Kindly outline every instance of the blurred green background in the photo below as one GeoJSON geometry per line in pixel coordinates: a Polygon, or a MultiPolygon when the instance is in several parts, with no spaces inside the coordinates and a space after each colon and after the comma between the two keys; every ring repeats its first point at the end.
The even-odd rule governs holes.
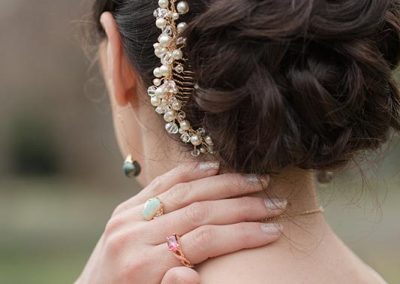
{"type": "MultiPolygon", "coordinates": [[[[71,0],[67,1],[53,0],[0,0],[0,244],[0,284],[51,283],[71,283],[76,279],[101,233],[114,207],[137,192],[139,188],[134,181],[125,179],[120,170],[122,160],[114,140],[110,112],[103,85],[89,58],[84,55],[79,40],[82,11],[87,11],[89,1],[71,0]]],[[[367,161],[361,161],[363,179],[357,166],[353,165],[337,175],[331,185],[320,188],[320,196],[330,223],[347,244],[365,261],[380,273],[390,283],[400,283],[400,140],[395,136],[389,145],[367,161]]]]}

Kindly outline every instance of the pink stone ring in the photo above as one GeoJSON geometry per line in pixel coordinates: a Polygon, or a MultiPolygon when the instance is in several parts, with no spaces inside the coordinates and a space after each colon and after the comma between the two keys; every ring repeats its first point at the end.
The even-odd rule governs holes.
{"type": "Polygon", "coordinates": [[[180,243],[180,237],[176,234],[169,236],[165,239],[167,239],[167,245],[170,252],[171,250],[174,254],[180,261],[184,266],[192,268],[193,267],[194,267],[188,259],[184,256],[180,243]]]}

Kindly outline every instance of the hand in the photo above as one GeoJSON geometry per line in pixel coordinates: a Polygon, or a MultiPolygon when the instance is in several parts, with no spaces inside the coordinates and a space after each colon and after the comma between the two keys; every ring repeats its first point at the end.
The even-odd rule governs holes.
{"type": "MultiPolygon", "coordinates": [[[[178,279],[190,283],[198,283],[199,277],[195,271],[182,266],[181,262],[167,249],[166,237],[175,233],[181,236],[180,242],[185,255],[194,266],[210,258],[247,248],[262,246],[279,239],[281,229],[273,224],[267,224],[266,230],[262,230],[260,220],[266,217],[279,215],[284,208],[274,208],[261,197],[235,197],[258,192],[263,189],[259,179],[254,176],[228,173],[217,175],[218,167],[208,161],[203,163],[186,163],[156,178],[137,195],[118,206],[114,211],[96,247],[76,284],[87,283],[153,283],[160,284],[179,283],[178,279]],[[143,220],[142,215],[143,204],[150,198],[158,196],[164,206],[164,214],[150,221],[143,220]]],[[[264,182],[268,183],[268,178],[262,177],[264,182]]]]}

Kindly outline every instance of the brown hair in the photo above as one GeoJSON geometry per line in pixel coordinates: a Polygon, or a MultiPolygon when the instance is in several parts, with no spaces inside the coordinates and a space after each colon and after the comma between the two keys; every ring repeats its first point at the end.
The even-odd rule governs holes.
{"type": "MultiPolygon", "coordinates": [[[[266,173],[279,170],[287,166],[295,166],[306,169],[332,169],[343,165],[362,150],[375,150],[388,139],[391,129],[400,130],[400,94],[392,73],[400,62],[400,0],[343,0],[339,1],[279,0],[202,0],[189,2],[192,11],[183,19],[188,22],[186,52],[199,87],[191,101],[184,107],[194,127],[204,126],[214,140],[216,150],[223,167],[239,172],[266,173]]],[[[126,53],[146,84],[151,85],[152,71],[158,64],[158,59],[153,52],[153,43],[157,41],[158,31],[154,24],[153,10],[158,7],[155,0],[96,0],[94,7],[94,15],[100,36],[105,36],[98,19],[103,11],[112,12],[118,24],[126,53]]]]}

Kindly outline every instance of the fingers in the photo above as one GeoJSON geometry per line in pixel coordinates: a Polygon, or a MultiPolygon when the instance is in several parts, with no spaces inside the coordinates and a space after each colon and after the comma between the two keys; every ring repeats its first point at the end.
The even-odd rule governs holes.
{"type": "Polygon", "coordinates": [[[158,196],[163,203],[164,207],[164,212],[171,212],[195,202],[209,200],[214,200],[249,194],[261,191],[268,186],[269,180],[269,176],[246,175],[231,173],[212,176],[196,180],[190,182],[177,184],[167,191],[166,191],[158,196]]]}
{"type": "Polygon", "coordinates": [[[148,199],[157,196],[166,191],[175,185],[180,183],[184,183],[189,182],[196,179],[200,179],[206,177],[217,174],[219,169],[219,162],[188,162],[181,165],[156,178],[147,186],[140,192],[135,196],[129,199],[120,205],[118,211],[122,211],[145,202],[148,199]]]}
{"type": "MultiPolygon", "coordinates": [[[[185,256],[193,265],[198,264],[210,258],[249,248],[253,248],[263,246],[275,241],[281,236],[282,226],[278,224],[250,222],[227,225],[208,225],[200,227],[193,231],[184,235],[180,239],[181,248],[185,256]]],[[[166,250],[168,253],[167,245],[164,243],[157,246],[155,249],[158,250],[161,257],[167,257],[167,261],[173,265],[182,265],[178,259],[171,252],[167,255],[166,250]]]]}
{"type": "Polygon", "coordinates": [[[162,280],[161,284],[200,284],[200,277],[198,273],[194,270],[190,268],[179,266],[180,267],[175,267],[171,269],[167,272],[162,280]]]}
{"type": "Polygon", "coordinates": [[[197,202],[180,209],[159,217],[147,224],[153,228],[157,228],[157,234],[152,234],[146,241],[152,244],[158,244],[165,241],[165,236],[175,234],[182,235],[204,225],[223,225],[251,221],[260,221],[265,218],[279,215],[283,212],[287,204],[286,200],[270,199],[266,199],[259,197],[240,197],[242,198],[215,200],[211,201],[197,202]]]}

